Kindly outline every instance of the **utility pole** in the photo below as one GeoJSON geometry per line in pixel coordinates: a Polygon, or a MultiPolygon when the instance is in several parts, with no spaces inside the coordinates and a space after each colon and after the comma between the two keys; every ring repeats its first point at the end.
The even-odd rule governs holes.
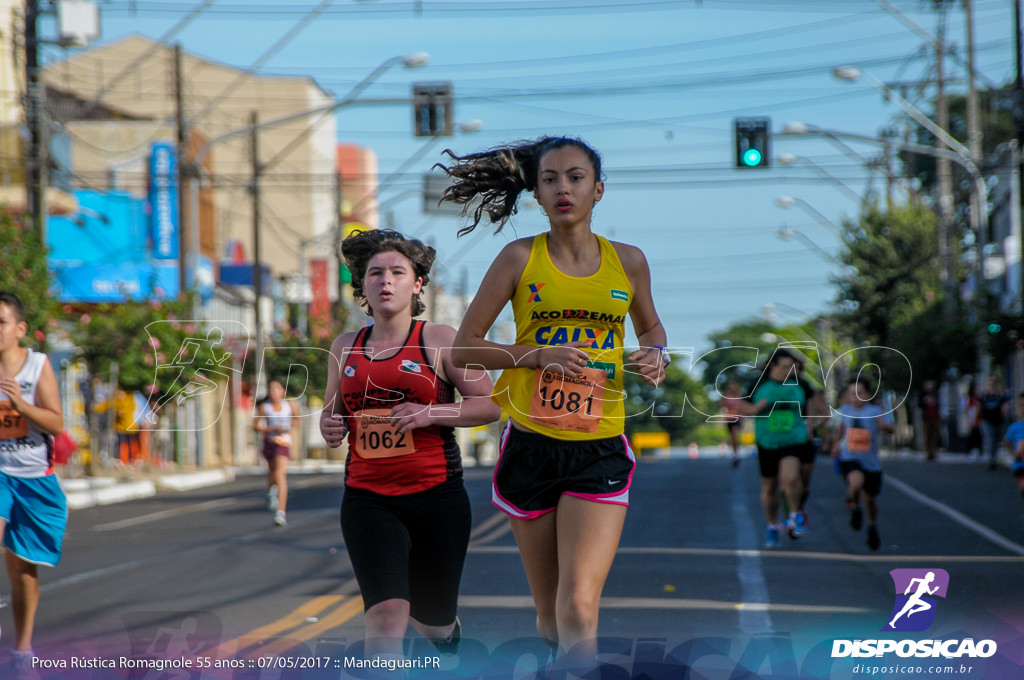
{"type": "MultiPolygon", "coordinates": [[[[1016,129],[1017,147],[1015,151],[1015,157],[1019,163],[1024,151],[1024,61],[1024,31],[1022,25],[1021,0],[1014,0],[1014,34],[1016,74],[1014,88],[1015,104],[1013,108],[1016,129]]],[[[1018,195],[1020,203],[1020,214],[1024,217],[1024,168],[1017,165],[1018,181],[1018,195]]],[[[1024,308],[1024,263],[1021,269],[1022,310],[1024,308]]],[[[1021,252],[1024,253],[1024,228],[1021,228],[1021,252]]]]}
{"type": "MultiPolygon", "coordinates": [[[[939,234],[940,276],[944,297],[944,308],[949,316],[953,308],[955,292],[955,262],[952,244],[954,207],[952,169],[949,161],[944,158],[936,158],[936,165],[939,211],[939,234]]],[[[935,41],[937,90],[936,103],[936,120],[938,127],[944,130],[949,130],[949,114],[946,94],[944,65],[946,53],[945,42],[947,11],[944,2],[939,5],[938,29],[935,41]]]]}
{"type": "Polygon", "coordinates": [[[974,163],[980,167],[983,153],[982,144],[982,132],[980,126],[980,118],[977,88],[975,51],[974,20],[973,4],[971,0],[962,0],[966,18],[966,39],[968,74],[968,86],[966,119],[968,132],[967,147],[974,163]]]}
{"type": "Polygon", "coordinates": [[[184,106],[182,56],[181,43],[177,43],[172,47],[176,127],[178,206],[179,277],[179,297],[184,295],[188,289],[187,269],[190,264],[189,250],[190,240],[186,233],[185,225],[194,223],[198,220],[186,219],[189,175],[186,159],[188,132],[184,106]]]}
{"type": "Polygon", "coordinates": [[[252,207],[253,270],[252,275],[255,296],[254,301],[254,349],[255,353],[254,376],[258,376],[262,352],[262,343],[261,332],[262,328],[261,309],[262,278],[261,263],[261,249],[260,226],[261,219],[260,204],[260,176],[262,169],[259,161],[258,144],[258,114],[255,110],[250,113],[250,150],[252,170],[252,180],[250,188],[252,207]]]}
{"type": "Polygon", "coordinates": [[[336,166],[334,180],[334,215],[336,223],[336,232],[334,244],[334,252],[338,274],[336,284],[336,302],[333,316],[334,320],[341,320],[343,311],[345,307],[345,285],[341,276],[345,263],[340,245],[344,237],[343,228],[344,218],[353,217],[349,215],[342,215],[343,203],[343,191],[341,171],[336,166]]]}
{"type": "Polygon", "coordinates": [[[41,245],[45,246],[45,216],[44,199],[45,175],[44,170],[47,158],[44,128],[44,107],[45,93],[44,86],[39,79],[39,42],[38,33],[39,0],[25,0],[25,79],[26,87],[25,114],[29,137],[25,168],[26,211],[33,227],[40,240],[41,245]]]}

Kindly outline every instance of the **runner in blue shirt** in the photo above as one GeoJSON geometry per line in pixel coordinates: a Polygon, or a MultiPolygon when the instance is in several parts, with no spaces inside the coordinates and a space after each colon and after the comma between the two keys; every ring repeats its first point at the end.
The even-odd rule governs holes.
{"type": "Polygon", "coordinates": [[[890,414],[870,401],[875,393],[866,378],[858,376],[847,385],[844,403],[836,411],[841,420],[836,437],[837,444],[834,451],[838,458],[841,472],[847,484],[847,507],[851,512],[850,526],[857,532],[862,528],[865,511],[868,519],[867,544],[872,551],[879,550],[880,540],[877,525],[878,514],[877,497],[882,487],[882,469],[879,456],[879,433],[895,431],[890,414]],[[865,505],[862,511],[861,502],[865,505]]]}
{"type": "Polygon", "coordinates": [[[1017,408],[1019,419],[1009,426],[1005,436],[1005,442],[1013,458],[1012,471],[1016,479],[1019,492],[1024,500],[1024,391],[1018,395],[1017,408]]]}

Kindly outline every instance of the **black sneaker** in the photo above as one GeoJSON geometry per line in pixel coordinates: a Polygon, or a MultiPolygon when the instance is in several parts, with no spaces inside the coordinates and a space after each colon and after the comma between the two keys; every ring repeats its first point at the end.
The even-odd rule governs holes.
{"type": "Polygon", "coordinates": [[[860,506],[855,506],[851,512],[850,525],[853,530],[858,531],[863,527],[863,512],[860,506]]]}
{"type": "Polygon", "coordinates": [[[456,655],[460,646],[462,638],[462,632],[461,623],[457,616],[455,622],[455,626],[450,636],[445,639],[430,639],[431,644],[444,656],[452,656],[456,655]]]}
{"type": "Polygon", "coordinates": [[[874,524],[868,525],[867,536],[867,544],[870,550],[877,551],[880,546],[880,537],[877,528],[874,524]]]}

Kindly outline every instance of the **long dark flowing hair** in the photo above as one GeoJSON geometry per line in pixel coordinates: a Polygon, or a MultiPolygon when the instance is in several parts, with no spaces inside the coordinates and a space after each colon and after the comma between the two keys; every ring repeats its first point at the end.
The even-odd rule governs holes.
{"type": "Polygon", "coordinates": [[[496,232],[501,230],[505,224],[517,211],[517,199],[522,192],[536,190],[539,163],[544,154],[552,150],[565,147],[575,147],[586,153],[593,166],[596,179],[602,181],[601,157],[592,147],[579,138],[546,136],[532,141],[523,141],[493,148],[486,151],[460,156],[447,149],[443,152],[455,161],[451,166],[436,164],[453,179],[453,183],[444,190],[441,200],[463,205],[463,215],[469,210],[470,204],[479,199],[472,213],[472,223],[458,230],[459,237],[471,232],[479,225],[485,212],[491,223],[497,223],[496,232]]]}

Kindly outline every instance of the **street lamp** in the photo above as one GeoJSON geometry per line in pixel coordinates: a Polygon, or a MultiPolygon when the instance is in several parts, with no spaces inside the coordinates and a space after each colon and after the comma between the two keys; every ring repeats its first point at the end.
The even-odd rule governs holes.
{"type": "Polygon", "coordinates": [[[790,153],[781,153],[776,158],[777,162],[782,165],[793,165],[800,162],[810,166],[821,175],[835,184],[849,196],[858,202],[861,206],[862,211],[866,210],[868,206],[868,202],[864,197],[810,158],[805,157],[790,153]]]}
{"type": "MultiPolygon", "coordinates": [[[[328,104],[264,121],[253,121],[250,125],[224,132],[209,139],[193,157],[190,164],[193,176],[198,178],[203,161],[214,146],[230,139],[247,134],[254,136],[261,129],[285,124],[311,116],[322,116],[355,103],[360,93],[390,68],[399,65],[409,68],[422,66],[429,61],[429,54],[420,51],[389,58],[383,61],[348,91],[343,97],[328,104]]],[[[262,280],[259,258],[260,237],[258,211],[254,210],[253,231],[253,255],[254,319],[255,324],[254,345],[256,360],[261,361],[261,317],[260,304],[262,280]]],[[[317,118],[283,149],[265,163],[256,163],[254,150],[254,164],[251,191],[254,201],[254,207],[258,205],[258,185],[260,176],[293,149],[295,144],[311,131],[321,119],[317,118]]],[[[198,244],[199,223],[199,202],[197,181],[190,181],[191,223],[191,251],[198,244]]]]}
{"type": "MultiPolygon", "coordinates": [[[[980,306],[981,294],[981,274],[984,270],[982,248],[983,238],[987,228],[988,213],[986,208],[988,190],[983,176],[980,170],[966,152],[965,148],[953,139],[959,150],[944,149],[915,143],[882,139],[854,133],[836,131],[801,122],[791,122],[784,125],[784,134],[795,136],[815,134],[832,139],[844,138],[864,142],[884,145],[888,147],[934,157],[947,159],[961,166],[971,179],[970,186],[974,199],[975,206],[970,211],[970,227],[978,247],[978,255],[975,261],[975,274],[979,284],[975,286],[976,304],[980,306]]],[[[928,120],[919,110],[913,109],[921,116],[928,120]]],[[[914,108],[907,102],[908,107],[914,108]]]]}
{"type": "MultiPolygon", "coordinates": [[[[369,202],[378,199],[384,189],[389,187],[403,176],[406,170],[424,155],[442,137],[432,137],[397,168],[380,180],[374,190],[361,197],[357,203],[347,210],[351,214],[355,214],[369,202]]],[[[308,282],[306,248],[310,245],[331,245],[338,251],[342,237],[342,231],[340,223],[336,229],[323,232],[308,239],[300,241],[299,260],[300,271],[297,278],[303,292],[308,282]]],[[[455,125],[458,131],[464,133],[474,133],[483,129],[483,122],[479,119],[468,119],[455,125]]],[[[378,202],[377,209],[388,203],[394,202],[411,194],[421,194],[422,190],[406,190],[390,198],[385,202],[378,202]]],[[[308,315],[305,311],[299,315],[299,331],[304,337],[308,331],[308,315]]],[[[339,287],[339,298],[341,292],[339,287]]]]}
{"type": "Polygon", "coordinates": [[[821,223],[829,228],[842,240],[844,240],[842,229],[822,213],[804,200],[799,198],[783,195],[776,198],[776,204],[784,208],[789,208],[795,205],[798,206],[813,216],[821,223]]]}
{"type": "Polygon", "coordinates": [[[853,82],[861,79],[885,95],[887,99],[895,102],[911,117],[939,139],[952,150],[966,159],[971,159],[971,155],[968,149],[961,144],[945,130],[932,121],[928,116],[873,75],[852,66],[842,66],[833,69],[833,75],[839,79],[853,82]]]}
{"type": "MultiPolygon", "coordinates": [[[[214,137],[207,141],[190,162],[197,170],[213,146],[229,139],[264,128],[273,127],[318,114],[331,112],[354,103],[359,94],[390,68],[399,65],[408,68],[415,68],[425,65],[429,60],[429,53],[419,51],[386,59],[349,90],[345,96],[328,104],[228,131],[214,137]]],[[[407,100],[403,99],[395,101],[405,102],[407,100]]]]}
{"type": "MultiPolygon", "coordinates": [[[[980,320],[982,313],[985,263],[984,258],[984,236],[987,231],[988,214],[987,205],[987,186],[980,170],[962,145],[950,138],[956,148],[944,149],[917,144],[876,138],[858,134],[825,129],[805,123],[790,123],[783,128],[787,134],[796,135],[817,134],[832,138],[845,138],[870,143],[881,144],[889,147],[929,156],[947,159],[961,166],[971,178],[970,186],[974,199],[970,215],[970,227],[976,242],[976,256],[973,263],[973,272],[975,283],[973,292],[975,313],[980,320]]],[[[950,137],[947,133],[936,126],[911,104],[893,93],[894,100],[906,107],[908,112],[916,112],[913,116],[916,121],[918,116],[928,121],[927,129],[935,128],[946,137],[950,137]]],[[[979,338],[978,343],[978,370],[984,370],[983,343],[979,338]]],[[[850,78],[856,69],[848,67],[842,69],[843,77],[850,78]]],[[[886,92],[887,87],[881,84],[886,92]]]]}
{"type": "Polygon", "coordinates": [[[848,266],[843,263],[825,250],[818,244],[801,231],[791,229],[783,225],[776,234],[781,238],[785,240],[796,238],[803,242],[809,249],[815,252],[831,263],[844,270],[846,270],[848,266]]]}

